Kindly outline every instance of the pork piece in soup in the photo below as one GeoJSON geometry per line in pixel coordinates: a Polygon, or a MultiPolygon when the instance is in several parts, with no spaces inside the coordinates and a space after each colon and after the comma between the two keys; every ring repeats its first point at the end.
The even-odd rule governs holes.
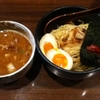
{"type": "Polygon", "coordinates": [[[32,47],[28,39],[20,33],[16,31],[8,30],[3,30],[5,31],[1,31],[0,34],[0,75],[5,75],[13,72],[21,68],[29,59],[31,55],[32,51],[32,47]]]}

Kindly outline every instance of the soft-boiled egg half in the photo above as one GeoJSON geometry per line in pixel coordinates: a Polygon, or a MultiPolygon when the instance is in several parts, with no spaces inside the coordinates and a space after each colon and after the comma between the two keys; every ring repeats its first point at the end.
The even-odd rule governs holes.
{"type": "Polygon", "coordinates": [[[61,49],[52,49],[50,50],[46,53],[46,57],[53,63],[58,66],[65,69],[70,70],[71,69],[73,65],[73,61],[72,58],[68,53],[61,49]]]}
{"type": "Polygon", "coordinates": [[[57,48],[57,43],[53,35],[48,33],[46,34],[41,38],[40,43],[40,48],[43,54],[45,54],[51,49],[57,48]]]}
{"type": "Polygon", "coordinates": [[[71,69],[73,65],[73,61],[71,56],[65,51],[61,49],[58,49],[57,44],[55,37],[51,34],[48,33],[46,34],[41,38],[40,43],[40,48],[42,52],[47,58],[48,59],[53,63],[58,66],[65,69],[70,70],[71,69]]]}

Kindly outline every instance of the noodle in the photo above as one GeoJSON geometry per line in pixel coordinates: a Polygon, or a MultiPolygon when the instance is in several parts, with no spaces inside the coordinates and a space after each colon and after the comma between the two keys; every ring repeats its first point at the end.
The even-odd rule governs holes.
{"type": "Polygon", "coordinates": [[[88,23],[86,24],[82,23],[84,24],[77,25],[71,24],[67,24],[63,25],[56,29],[51,31],[51,33],[55,38],[57,42],[58,48],[60,48],[64,50],[70,54],[73,60],[73,66],[72,70],[77,71],[81,71],[93,69],[91,68],[93,67],[89,68],[88,67],[81,64],[80,59],[80,50],[84,37],[86,33],[86,31],[88,27],[88,23]]]}

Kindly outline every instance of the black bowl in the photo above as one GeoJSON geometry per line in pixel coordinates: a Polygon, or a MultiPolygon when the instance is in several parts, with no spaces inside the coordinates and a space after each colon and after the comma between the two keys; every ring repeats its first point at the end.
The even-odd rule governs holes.
{"type": "MultiPolygon", "coordinates": [[[[59,67],[58,67],[48,60],[43,54],[40,49],[39,45],[39,41],[42,36],[46,33],[48,33],[52,31],[52,29],[56,29],[58,26],[66,24],[68,21],[69,19],[70,21],[71,17],[66,16],[66,14],[71,13],[78,11],[84,10],[87,9],[83,7],[71,6],[67,6],[63,7],[57,8],[51,11],[42,17],[38,24],[36,28],[35,35],[36,43],[38,52],[40,55],[42,59],[44,65],[49,71],[58,76],[65,79],[76,80],[80,80],[88,78],[92,76],[100,70],[100,68],[96,69],[95,69],[88,71],[79,72],[66,70],[59,67]]],[[[85,22],[91,21],[91,19],[81,19],[85,22]]]]}

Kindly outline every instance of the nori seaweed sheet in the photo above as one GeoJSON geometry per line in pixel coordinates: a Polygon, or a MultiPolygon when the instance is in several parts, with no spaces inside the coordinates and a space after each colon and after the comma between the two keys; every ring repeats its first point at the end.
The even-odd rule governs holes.
{"type": "Polygon", "coordinates": [[[88,50],[87,51],[87,46],[90,46],[91,44],[98,45],[96,46],[100,47],[100,16],[91,16],[92,18],[93,19],[89,22],[89,26],[86,33],[83,43],[81,47],[80,53],[81,63],[87,66],[89,66],[100,67],[100,54],[95,53],[91,52],[88,50]]]}

